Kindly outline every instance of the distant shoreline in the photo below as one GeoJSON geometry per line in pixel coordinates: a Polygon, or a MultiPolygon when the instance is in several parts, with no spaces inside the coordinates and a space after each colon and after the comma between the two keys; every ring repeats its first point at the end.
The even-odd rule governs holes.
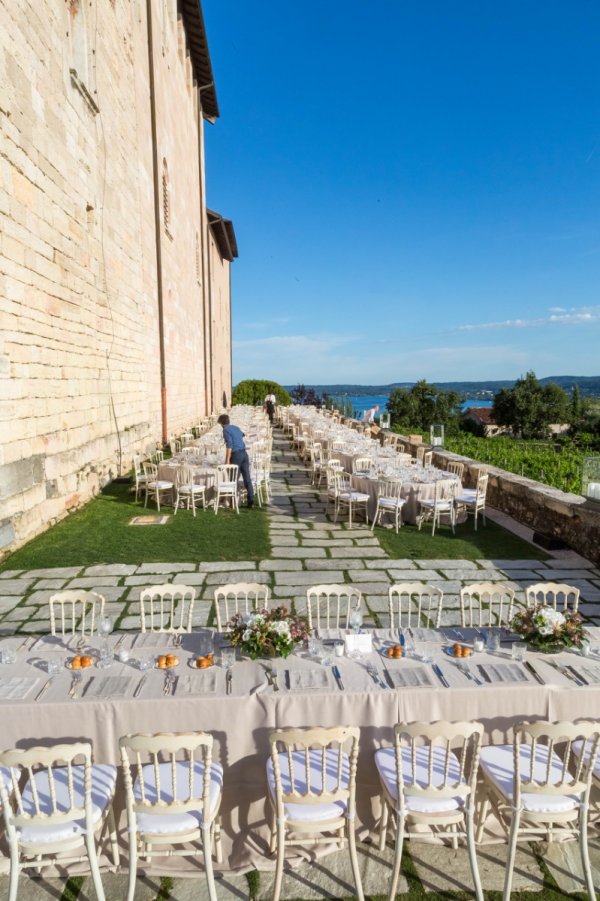
{"type": "MultiPolygon", "coordinates": [[[[410,389],[416,382],[399,382],[383,385],[338,384],[334,385],[310,384],[306,383],[305,387],[314,389],[319,395],[325,393],[331,396],[338,397],[348,396],[357,398],[386,397],[396,388],[410,389]]],[[[443,390],[451,390],[466,398],[473,399],[492,400],[494,394],[503,388],[510,388],[514,386],[516,380],[509,380],[434,382],[437,387],[443,390]]],[[[556,383],[569,393],[576,384],[584,397],[600,397],[600,375],[589,377],[566,375],[539,378],[540,384],[556,383]]],[[[293,390],[296,386],[286,386],[286,390],[293,390]]]]}

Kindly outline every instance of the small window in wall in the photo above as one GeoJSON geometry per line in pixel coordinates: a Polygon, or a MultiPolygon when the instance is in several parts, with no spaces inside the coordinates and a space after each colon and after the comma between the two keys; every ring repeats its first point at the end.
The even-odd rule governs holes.
{"type": "Polygon", "coordinates": [[[171,208],[170,187],[168,167],[166,158],[163,158],[162,171],[162,196],[163,218],[163,227],[168,237],[172,239],[171,226],[171,208]]]}
{"type": "Polygon", "coordinates": [[[91,111],[95,114],[99,112],[95,80],[95,47],[91,37],[88,19],[88,13],[91,6],[90,0],[65,0],[70,22],[69,30],[70,46],[70,66],[69,71],[73,87],[77,89],[85,101],[91,111]]]}

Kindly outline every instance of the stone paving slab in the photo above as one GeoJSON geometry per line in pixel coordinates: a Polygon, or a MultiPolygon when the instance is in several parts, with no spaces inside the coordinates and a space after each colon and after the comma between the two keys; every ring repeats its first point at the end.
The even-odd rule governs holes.
{"type": "Polygon", "coordinates": [[[351,548],[347,548],[331,547],[330,551],[332,557],[353,557],[363,559],[370,557],[373,558],[386,556],[385,552],[381,547],[351,548]]]}
{"type": "Polygon", "coordinates": [[[141,575],[128,576],[124,578],[124,582],[125,586],[136,586],[140,587],[171,583],[174,572],[156,573],[149,573],[141,575]]]}
{"type": "Polygon", "coordinates": [[[16,578],[21,575],[26,573],[26,571],[20,570],[7,570],[0,574],[0,580],[16,578]]]}
{"type": "Polygon", "coordinates": [[[302,571],[302,560],[262,560],[259,564],[259,571],[275,571],[279,572],[284,571],[302,571]]]}
{"type": "MultiPolygon", "coordinates": [[[[293,548],[279,548],[275,547],[272,552],[272,557],[275,558],[281,557],[285,559],[291,558],[294,559],[325,558],[326,556],[326,552],[324,548],[301,548],[297,547],[293,548]]],[[[358,553],[363,553],[359,551],[358,553]]]]}
{"type": "Polygon", "coordinates": [[[228,572],[210,573],[206,575],[206,586],[216,586],[236,582],[251,582],[261,584],[270,584],[270,576],[268,572],[252,570],[233,570],[228,572]]]}
{"type": "Polygon", "coordinates": [[[395,561],[388,561],[390,565],[388,571],[391,579],[401,582],[406,581],[418,581],[420,582],[432,580],[440,580],[440,573],[433,569],[422,569],[417,571],[413,570],[396,569],[393,565],[395,561]]]}
{"type": "Polygon", "coordinates": [[[115,575],[119,576],[132,575],[139,567],[135,564],[103,564],[86,567],[82,573],[86,576],[110,576],[115,575]]]}
{"type": "MultiPolygon", "coordinates": [[[[472,897],[474,892],[472,878],[466,850],[460,847],[456,850],[449,847],[410,841],[411,857],[417,874],[423,885],[425,894],[435,892],[466,892],[472,897]]],[[[501,891],[503,887],[507,850],[506,845],[488,845],[477,849],[478,866],[483,889],[490,891],[501,891]]],[[[543,887],[543,878],[538,864],[530,848],[524,844],[519,844],[517,851],[513,882],[513,892],[522,891],[540,892],[543,887]]]]}
{"type": "Polygon", "coordinates": [[[588,561],[581,557],[578,557],[572,560],[562,558],[554,559],[550,559],[544,562],[546,566],[552,569],[560,569],[564,570],[571,569],[575,569],[594,568],[594,562],[588,561]]]}
{"type": "Polygon", "coordinates": [[[136,570],[138,574],[153,573],[160,573],[164,574],[173,573],[184,571],[196,571],[197,567],[196,563],[169,563],[158,562],[154,563],[150,563],[140,564],[136,570]]]}
{"type": "MultiPolygon", "coordinates": [[[[68,580],[60,579],[40,579],[35,582],[36,589],[51,589],[55,591],[59,591],[69,584],[68,580]]],[[[2,587],[0,584],[0,591],[2,587]]]]}
{"type": "Polygon", "coordinates": [[[204,562],[200,564],[199,569],[202,572],[212,572],[238,570],[247,570],[256,569],[257,565],[255,561],[246,561],[248,562],[239,561],[235,562],[221,561],[215,562],[204,562]]]}
{"type": "MultiPolygon", "coordinates": [[[[185,573],[177,573],[172,580],[173,584],[180,584],[192,586],[203,585],[206,579],[206,573],[187,572],[185,573]]],[[[253,572],[253,577],[257,575],[253,572]]]]}
{"type": "Polygon", "coordinates": [[[307,559],[305,562],[305,566],[307,570],[318,569],[355,569],[359,568],[363,565],[362,561],[355,559],[335,558],[337,559],[321,559],[315,560],[307,559]]]}
{"type": "Polygon", "coordinates": [[[0,583],[0,595],[21,595],[29,589],[34,584],[36,580],[32,578],[23,578],[21,579],[7,579],[0,583]]]}
{"type": "MultiPolygon", "coordinates": [[[[115,576],[98,576],[96,577],[83,577],[71,579],[69,582],[69,588],[74,589],[87,589],[94,590],[103,586],[118,586],[121,577],[115,576]]],[[[127,579],[126,579],[124,584],[128,584],[127,579]]],[[[136,577],[127,577],[131,579],[136,577]]],[[[132,584],[136,583],[128,583],[132,584]]]]}
{"type": "Polygon", "coordinates": [[[62,567],[39,569],[31,570],[27,571],[27,576],[33,578],[74,578],[82,571],[83,567],[79,566],[75,567],[62,567]]]}
{"type": "Polygon", "coordinates": [[[298,586],[303,585],[313,585],[327,583],[344,583],[344,573],[341,569],[337,570],[327,570],[315,570],[293,573],[283,572],[281,573],[275,572],[275,586],[292,585],[298,586]]]}

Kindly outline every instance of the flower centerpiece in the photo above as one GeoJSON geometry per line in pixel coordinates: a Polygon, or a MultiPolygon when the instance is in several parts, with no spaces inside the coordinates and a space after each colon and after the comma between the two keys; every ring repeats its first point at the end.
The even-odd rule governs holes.
{"type": "Polygon", "coordinates": [[[270,611],[263,610],[248,614],[235,614],[227,625],[226,636],[234,647],[239,647],[242,652],[254,659],[258,657],[287,657],[299,642],[303,642],[309,637],[310,631],[304,618],[291,615],[285,606],[279,606],[270,611]]]}
{"type": "Polygon", "coordinates": [[[532,608],[521,610],[514,617],[511,624],[513,631],[519,634],[529,646],[538,651],[549,653],[561,651],[570,648],[580,649],[587,634],[583,627],[581,614],[571,611],[560,612],[551,607],[539,605],[532,608]]]}

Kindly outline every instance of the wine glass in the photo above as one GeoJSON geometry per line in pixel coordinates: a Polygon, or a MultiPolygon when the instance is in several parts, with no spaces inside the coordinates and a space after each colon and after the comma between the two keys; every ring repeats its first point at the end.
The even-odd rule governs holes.
{"type": "Polygon", "coordinates": [[[98,622],[98,631],[103,639],[100,649],[100,660],[104,666],[108,666],[112,660],[112,654],[109,642],[109,636],[113,628],[113,620],[110,615],[104,614],[99,617],[98,622]]]}
{"type": "Polygon", "coordinates": [[[351,613],[349,619],[349,625],[353,630],[354,634],[359,635],[360,631],[363,621],[363,615],[360,610],[355,608],[351,613]]]}

